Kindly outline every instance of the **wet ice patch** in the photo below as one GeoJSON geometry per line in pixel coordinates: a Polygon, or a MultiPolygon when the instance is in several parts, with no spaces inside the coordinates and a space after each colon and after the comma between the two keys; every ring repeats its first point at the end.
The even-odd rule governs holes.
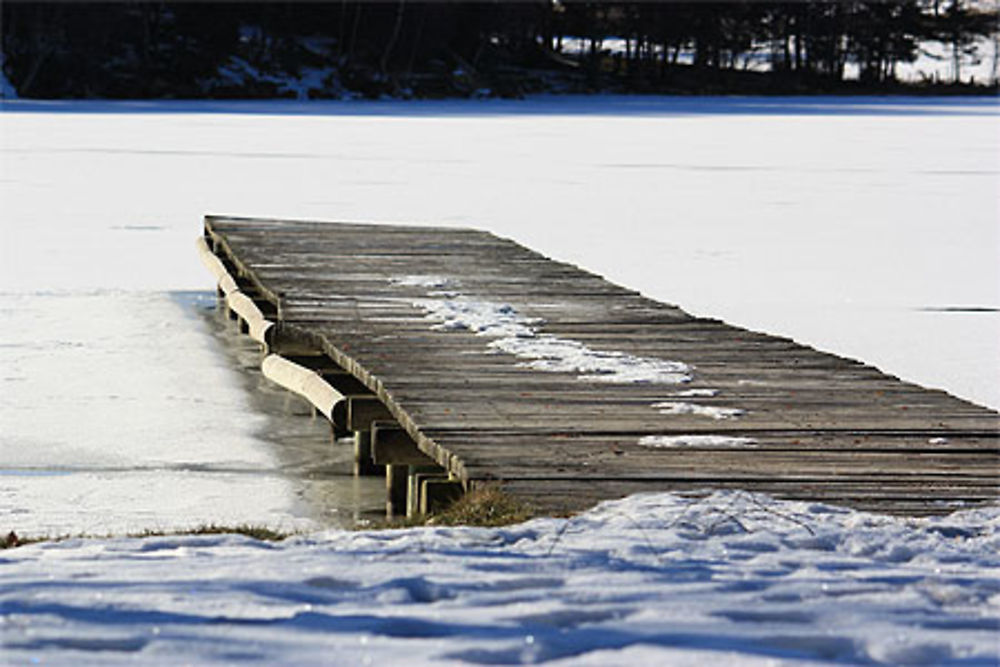
{"type": "Polygon", "coordinates": [[[444,299],[419,299],[413,305],[423,310],[427,318],[438,322],[432,328],[440,330],[467,331],[496,339],[487,344],[490,349],[528,360],[519,365],[537,370],[552,372],[577,373],[579,379],[593,382],[622,383],[680,384],[690,381],[692,368],[683,362],[635,356],[617,351],[596,351],[577,341],[537,332],[537,328],[544,320],[522,316],[512,305],[460,297],[444,299]]]}
{"type": "Polygon", "coordinates": [[[673,415],[691,415],[708,417],[718,420],[737,418],[745,413],[743,409],[711,406],[682,402],[669,401],[656,403],[652,407],[658,410],[660,414],[673,415]]]}
{"type": "Polygon", "coordinates": [[[737,448],[752,447],[756,445],[756,440],[747,437],[727,436],[710,434],[706,435],[654,435],[641,437],[637,443],[641,446],[656,448],[708,447],[715,448],[737,448]]]}

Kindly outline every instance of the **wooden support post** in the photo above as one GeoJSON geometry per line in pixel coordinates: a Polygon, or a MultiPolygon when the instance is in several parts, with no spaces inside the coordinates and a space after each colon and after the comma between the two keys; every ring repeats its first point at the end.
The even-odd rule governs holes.
{"type": "Polygon", "coordinates": [[[408,434],[394,422],[374,421],[371,426],[372,438],[372,457],[375,464],[433,466],[435,461],[419,450],[416,444],[408,434]]]}
{"type": "Polygon", "coordinates": [[[422,480],[420,486],[420,513],[425,514],[432,514],[446,508],[463,495],[464,491],[461,482],[439,477],[430,477],[422,480]]]}
{"type": "Polygon", "coordinates": [[[331,439],[333,444],[336,445],[338,440],[352,435],[354,433],[331,421],[330,420],[331,434],[331,439]]]}
{"type": "Polygon", "coordinates": [[[408,485],[408,475],[409,467],[405,465],[386,465],[386,515],[389,519],[399,516],[407,516],[408,485]]]}
{"type": "Polygon", "coordinates": [[[373,422],[379,420],[394,420],[393,415],[377,397],[369,395],[355,396],[346,396],[346,419],[345,424],[347,428],[353,431],[369,431],[373,422]]]}
{"type": "Polygon", "coordinates": [[[342,394],[347,395],[355,395],[360,396],[373,394],[362,382],[346,371],[340,369],[336,370],[317,369],[317,371],[324,380],[342,394]]]}
{"type": "Polygon", "coordinates": [[[354,472],[355,476],[370,476],[381,474],[384,470],[384,466],[377,466],[373,463],[371,453],[371,432],[367,430],[362,431],[355,431],[354,456],[354,472]]]}
{"type": "Polygon", "coordinates": [[[423,482],[430,478],[443,479],[447,479],[446,473],[438,466],[416,466],[410,465],[408,472],[407,497],[407,517],[413,517],[422,513],[422,503],[421,502],[423,482]]]}

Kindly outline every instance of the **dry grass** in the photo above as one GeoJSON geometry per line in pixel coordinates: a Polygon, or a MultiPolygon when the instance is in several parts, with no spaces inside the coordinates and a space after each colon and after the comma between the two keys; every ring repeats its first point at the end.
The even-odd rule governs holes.
{"type": "Polygon", "coordinates": [[[436,514],[394,519],[363,526],[358,526],[358,530],[400,528],[424,526],[460,526],[493,527],[508,525],[523,522],[535,516],[530,506],[505,493],[498,485],[492,484],[478,487],[462,496],[446,509],[436,514]]]}
{"type": "MultiPolygon", "coordinates": [[[[464,495],[443,511],[437,514],[388,520],[372,524],[357,526],[358,530],[402,528],[424,526],[460,526],[493,527],[515,524],[525,521],[535,516],[530,506],[503,492],[499,485],[491,484],[478,487],[464,495]]],[[[208,524],[187,530],[171,531],[160,531],[152,530],[130,533],[124,537],[135,538],[197,535],[238,534],[265,541],[281,541],[294,534],[281,532],[261,525],[241,524],[229,526],[225,525],[208,524]]],[[[60,541],[73,538],[107,539],[121,536],[109,535],[75,535],[20,537],[12,531],[0,541],[0,550],[41,542],[60,541]]]]}
{"type": "Polygon", "coordinates": [[[485,485],[475,489],[460,498],[440,514],[429,517],[428,523],[435,525],[465,525],[487,527],[508,525],[522,522],[532,517],[533,513],[528,505],[507,494],[498,485],[485,485]]]}
{"type": "MultiPolygon", "coordinates": [[[[254,539],[265,541],[282,541],[293,533],[283,533],[261,525],[241,524],[231,526],[208,524],[191,529],[174,531],[161,531],[151,530],[129,533],[124,537],[134,538],[200,535],[233,534],[245,535],[254,539]]],[[[61,541],[75,538],[108,539],[121,536],[109,535],[72,535],[21,537],[11,530],[0,542],[0,549],[8,549],[35,543],[61,541]]]]}

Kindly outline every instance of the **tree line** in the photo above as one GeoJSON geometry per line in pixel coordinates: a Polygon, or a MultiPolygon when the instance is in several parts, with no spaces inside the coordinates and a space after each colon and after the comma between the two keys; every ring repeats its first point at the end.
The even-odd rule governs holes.
{"type": "Polygon", "coordinates": [[[22,96],[44,98],[277,97],[303,93],[281,82],[315,73],[307,94],[314,97],[363,96],[439,97],[474,94],[516,96],[534,92],[574,92],[757,93],[870,92],[900,89],[896,68],[916,59],[923,42],[946,43],[952,64],[950,80],[919,82],[918,89],[973,88],[962,76],[962,64],[978,39],[996,39],[998,11],[967,0],[895,0],[860,2],[589,2],[537,0],[516,3],[394,0],[379,2],[339,1],[297,3],[204,3],[184,2],[42,3],[9,1],[2,4],[3,71],[22,96]]]}

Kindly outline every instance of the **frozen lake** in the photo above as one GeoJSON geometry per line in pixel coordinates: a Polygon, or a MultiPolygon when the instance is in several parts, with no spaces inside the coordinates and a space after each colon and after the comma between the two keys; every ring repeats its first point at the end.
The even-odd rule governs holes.
{"type": "Polygon", "coordinates": [[[345,476],[347,450],[333,448],[313,423],[310,445],[289,444],[287,433],[309,423],[276,393],[269,413],[263,406],[258,380],[234,360],[254,352],[216,330],[220,322],[206,315],[212,283],[192,248],[205,213],[483,227],[685,309],[866,361],[894,375],[1000,408],[1000,231],[998,227],[998,109],[995,100],[843,100],[592,98],[502,102],[346,104],[218,103],[4,103],[2,137],[0,307],[5,315],[0,350],[0,518],[17,531],[103,533],[211,522],[263,521],[288,528],[333,525],[377,509],[378,486],[356,488],[345,476]]]}
{"type": "Polygon", "coordinates": [[[1000,407],[1000,244],[998,240],[998,112],[995,100],[592,99],[373,105],[5,103],[0,119],[0,313],[0,531],[103,534],[242,521],[310,532],[274,545],[232,535],[68,540],[5,550],[0,560],[0,641],[5,659],[24,664],[230,664],[241,660],[302,664],[503,663],[606,664],[997,664],[1000,621],[1000,508],[994,506],[930,520],[897,519],[734,492],[693,500],[658,493],[608,503],[573,519],[542,519],[502,529],[447,528],[348,532],[321,528],[354,523],[380,508],[380,481],[349,478],[350,450],[332,445],[325,425],[253,371],[258,352],[213,311],[213,285],[193,251],[204,213],[481,226],[690,311],[793,338],[992,407],[1000,407]]]}

